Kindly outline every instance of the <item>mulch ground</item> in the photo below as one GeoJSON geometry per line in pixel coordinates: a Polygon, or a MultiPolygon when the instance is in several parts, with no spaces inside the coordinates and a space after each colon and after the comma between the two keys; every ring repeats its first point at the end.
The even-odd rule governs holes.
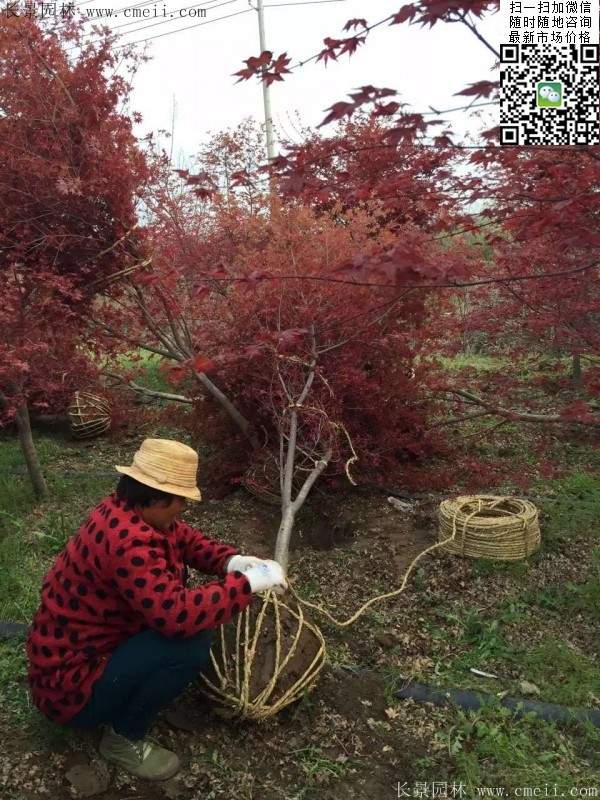
{"type": "MultiPolygon", "coordinates": [[[[162,744],[177,751],[184,765],[180,774],[169,782],[154,785],[139,781],[107,765],[96,755],[97,733],[67,736],[42,745],[38,736],[19,730],[0,708],[0,796],[12,800],[50,797],[59,800],[82,796],[73,789],[66,773],[78,764],[95,775],[104,800],[239,798],[249,800],[333,800],[340,797],[370,800],[396,797],[398,784],[453,779],[450,762],[444,775],[425,776],[422,760],[440,746],[434,736],[449,713],[410,701],[390,702],[389,670],[435,684],[437,665],[457,653],[451,622],[445,622],[447,636],[433,645],[425,623],[437,605],[467,604],[485,611],[520,589],[510,574],[475,577],[471,562],[438,553],[425,557],[413,575],[404,594],[375,606],[349,628],[337,628],[314,612],[310,617],[320,626],[328,645],[329,658],[311,695],[262,724],[229,720],[192,685],[171,709],[160,716],[150,735],[162,744]]],[[[347,619],[365,600],[398,587],[409,562],[437,539],[436,499],[419,499],[411,513],[395,510],[382,494],[339,493],[324,506],[321,498],[309,503],[298,520],[290,561],[290,577],[301,596],[323,605],[338,619],[347,619]]],[[[214,538],[237,545],[245,553],[271,558],[279,520],[278,509],[265,505],[241,489],[222,499],[206,499],[187,518],[214,538]]],[[[560,580],[582,580],[577,560],[560,553],[548,553],[528,572],[528,587],[546,586],[560,580]]],[[[583,622],[560,634],[591,655],[598,654],[597,633],[583,622]]],[[[534,641],[539,632],[534,619],[513,634],[534,641]]],[[[528,677],[517,673],[500,676],[510,681],[528,677]]],[[[473,677],[471,686],[481,688],[480,679],[473,677]]]]}

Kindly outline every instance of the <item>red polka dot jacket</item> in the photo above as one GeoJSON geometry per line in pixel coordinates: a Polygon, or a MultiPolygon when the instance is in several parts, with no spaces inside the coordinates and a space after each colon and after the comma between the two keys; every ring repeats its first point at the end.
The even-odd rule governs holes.
{"type": "Polygon", "coordinates": [[[27,639],[28,675],[33,701],[41,712],[58,723],[68,722],[88,701],[94,683],[100,678],[111,654],[121,642],[148,627],[168,637],[190,637],[199,632],[226,623],[252,601],[250,583],[242,572],[225,573],[227,559],[239,552],[235,548],[207,538],[201,532],[182,522],[176,520],[168,531],[162,532],[147,524],[133,511],[125,510],[124,503],[113,493],[92,510],[88,518],[59,555],[44,579],[40,604],[27,639]],[[221,579],[193,589],[185,589],[187,564],[207,574],[218,574],[221,579]]]}

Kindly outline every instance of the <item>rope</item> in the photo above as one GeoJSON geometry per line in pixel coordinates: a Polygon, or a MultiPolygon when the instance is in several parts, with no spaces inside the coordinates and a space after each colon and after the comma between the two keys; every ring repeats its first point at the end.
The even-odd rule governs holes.
{"type": "Polygon", "coordinates": [[[324,638],[319,628],[306,619],[299,605],[297,612],[279,599],[275,593],[269,590],[264,597],[262,606],[256,620],[253,634],[250,628],[250,606],[237,616],[235,643],[233,651],[229,651],[226,643],[224,626],[220,627],[220,648],[212,647],[210,651],[211,662],[216,678],[216,683],[202,672],[200,676],[207,688],[201,689],[204,694],[221,704],[227,706],[233,713],[248,719],[260,721],[272,716],[295,701],[312,688],[321,669],[325,662],[326,646],[324,638]],[[275,618],[275,665],[270,680],[254,698],[250,697],[250,679],[266,613],[270,605],[273,609],[275,618]],[[286,667],[296,653],[301,636],[304,630],[310,630],[319,644],[311,662],[301,675],[278,698],[273,698],[273,693],[286,667]],[[297,622],[297,628],[291,646],[282,661],[281,630],[281,608],[285,609],[297,622]],[[218,665],[215,651],[219,649],[222,663],[218,665]]]}
{"type": "Polygon", "coordinates": [[[449,542],[445,551],[465,557],[485,558],[503,560],[519,560],[527,557],[540,547],[539,515],[537,508],[528,501],[516,498],[488,495],[480,496],[464,496],[442,501],[439,510],[440,527],[439,532],[440,539],[453,529],[455,523],[462,524],[462,534],[460,542],[449,542]]]}
{"type": "Polygon", "coordinates": [[[297,603],[297,612],[284,603],[270,590],[265,593],[263,604],[256,621],[254,634],[250,642],[250,606],[237,619],[235,652],[230,656],[234,666],[227,661],[227,649],[223,626],[221,626],[221,640],[222,672],[211,647],[211,660],[220,685],[215,684],[203,674],[200,675],[210,689],[202,691],[216,701],[228,706],[241,716],[259,721],[274,715],[312,688],[325,661],[326,647],[325,640],[319,628],[304,617],[302,606],[319,611],[338,627],[346,627],[352,624],[369,608],[377,602],[397,596],[405,590],[410,575],[419,561],[434,550],[442,548],[449,552],[480,557],[517,558],[519,552],[527,555],[539,546],[538,512],[533,504],[519,499],[491,496],[469,497],[443,501],[440,507],[440,540],[417,555],[408,566],[399,589],[379,595],[367,601],[350,617],[343,621],[335,618],[323,607],[298,596],[288,577],[289,592],[297,603]],[[255,699],[249,697],[252,668],[264,618],[269,605],[273,606],[275,617],[275,665],[271,679],[255,699]],[[319,646],[311,663],[302,676],[278,698],[272,699],[272,694],[284,669],[295,653],[303,628],[310,630],[316,638],[319,646]],[[281,639],[280,606],[286,609],[299,623],[291,648],[281,663],[281,639]],[[241,642],[242,617],[245,624],[245,636],[241,642]],[[485,533],[496,535],[486,544],[485,533]],[[489,553],[492,549],[496,556],[480,556],[481,552],[489,553]],[[460,541],[456,541],[459,525],[461,529],[460,541]],[[444,536],[450,527],[450,536],[444,536]],[[240,677],[240,665],[244,667],[240,677]]]}
{"type": "Polygon", "coordinates": [[[91,438],[107,431],[111,424],[111,410],[110,405],[106,399],[85,391],[76,391],[73,397],[67,411],[72,433],[75,438],[91,438]]]}
{"type": "MultiPolygon", "coordinates": [[[[291,585],[289,590],[299,603],[318,611],[323,614],[334,624],[340,627],[346,627],[354,623],[369,607],[378,602],[398,595],[405,590],[410,574],[421,559],[428,554],[453,542],[456,536],[456,522],[455,520],[451,536],[425,549],[414,558],[406,571],[401,585],[397,590],[377,596],[364,603],[351,617],[344,621],[335,619],[327,610],[317,604],[312,603],[299,597],[291,585]]],[[[469,515],[465,524],[465,528],[468,521],[478,513],[478,509],[469,515]]]]}

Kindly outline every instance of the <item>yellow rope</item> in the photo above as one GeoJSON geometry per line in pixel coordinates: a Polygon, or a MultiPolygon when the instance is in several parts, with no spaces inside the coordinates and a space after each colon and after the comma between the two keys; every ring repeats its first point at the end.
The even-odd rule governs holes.
{"type": "Polygon", "coordinates": [[[467,514],[476,518],[467,526],[463,526],[463,534],[460,542],[451,542],[445,548],[447,552],[463,556],[507,560],[519,560],[527,557],[540,546],[539,514],[536,507],[528,501],[517,498],[491,495],[481,496],[464,496],[442,501],[439,510],[439,536],[441,540],[451,530],[455,519],[461,524],[467,514]]]}
{"type": "MultiPolygon", "coordinates": [[[[377,602],[399,595],[405,590],[410,574],[418,562],[425,556],[431,552],[448,544],[454,540],[456,536],[456,521],[455,519],[451,536],[425,549],[414,558],[406,571],[400,588],[391,592],[379,595],[364,603],[351,617],[344,621],[337,620],[325,609],[317,604],[301,599],[290,585],[290,591],[297,601],[324,614],[331,622],[340,627],[345,627],[353,623],[371,606],[377,602]]],[[[463,530],[464,531],[470,519],[478,513],[478,510],[474,510],[465,520],[463,530]]]]}
{"type": "MultiPolygon", "coordinates": [[[[491,496],[473,497],[469,496],[442,502],[440,509],[440,541],[425,549],[414,558],[405,573],[400,587],[394,591],[377,596],[364,603],[351,617],[344,621],[336,619],[324,608],[299,597],[288,579],[289,592],[297,602],[297,612],[281,601],[275,593],[269,590],[264,597],[264,601],[257,618],[250,648],[250,606],[237,619],[235,652],[231,656],[236,668],[227,663],[227,651],[223,627],[221,625],[221,648],[223,659],[223,673],[219,668],[211,647],[211,660],[221,686],[214,685],[203,673],[201,677],[208,686],[203,692],[241,716],[259,721],[268,718],[299,698],[315,684],[317,676],[325,661],[326,645],[321,630],[305,618],[301,606],[306,606],[323,614],[338,627],[348,627],[375,603],[398,595],[404,591],[411,573],[419,561],[434,550],[443,548],[450,552],[471,555],[485,550],[482,540],[478,539],[475,549],[471,541],[473,528],[479,537],[482,530],[499,533],[494,540],[494,552],[504,554],[491,557],[516,557],[516,552],[531,553],[535,547],[535,534],[531,542],[527,534],[529,530],[534,530],[538,517],[537,509],[531,503],[513,498],[491,496]],[[256,698],[250,698],[250,677],[265,614],[270,605],[274,607],[276,640],[275,647],[275,664],[272,677],[256,698]],[[304,627],[312,632],[320,643],[315,656],[303,675],[277,699],[268,702],[284,669],[294,655],[304,627]],[[292,646],[280,664],[281,640],[280,605],[299,622],[292,646]],[[242,654],[240,650],[240,634],[243,618],[245,625],[242,654]],[[520,550],[516,545],[514,536],[517,529],[522,534],[520,550]],[[503,548],[500,529],[509,535],[507,547],[503,548]],[[462,527],[460,544],[456,541],[458,526],[462,527]],[[450,537],[441,538],[449,525],[451,529],[450,537]],[[240,664],[243,664],[243,681],[240,687],[240,664]],[[476,523],[471,526],[472,520],[478,517],[476,523]]],[[[539,546],[539,525],[537,534],[539,546]]]]}
{"type": "Polygon", "coordinates": [[[199,675],[208,688],[202,688],[203,693],[230,709],[235,713],[248,719],[263,720],[277,713],[283,708],[298,699],[315,684],[317,676],[325,661],[326,645],[321,630],[306,619],[300,607],[297,612],[281,601],[275,593],[268,591],[258,614],[253,636],[250,631],[250,606],[237,616],[235,650],[228,654],[224,633],[225,626],[221,626],[221,654],[223,662],[223,671],[218,665],[213,646],[210,652],[212,665],[217,678],[217,684],[204,674],[199,675]],[[275,622],[275,663],[272,676],[266,686],[254,697],[250,697],[250,681],[253,663],[257,650],[263,621],[270,605],[274,606],[275,622]],[[279,697],[272,701],[271,697],[285,668],[295,654],[302,632],[306,629],[311,630],[318,642],[318,647],[310,664],[299,678],[279,697]],[[281,635],[280,606],[299,622],[293,641],[285,657],[281,660],[281,635]],[[240,636],[243,623],[245,636],[240,636]],[[240,665],[243,669],[240,684],[240,665]]]}
{"type": "Polygon", "coordinates": [[[330,419],[325,411],[317,407],[307,405],[300,403],[289,403],[283,410],[284,414],[291,409],[301,409],[307,411],[312,411],[327,417],[326,422],[333,427],[343,431],[348,441],[352,454],[345,464],[345,471],[349,481],[353,485],[357,485],[350,472],[350,465],[359,460],[353,444],[352,439],[343,423],[338,423],[330,419]]]}

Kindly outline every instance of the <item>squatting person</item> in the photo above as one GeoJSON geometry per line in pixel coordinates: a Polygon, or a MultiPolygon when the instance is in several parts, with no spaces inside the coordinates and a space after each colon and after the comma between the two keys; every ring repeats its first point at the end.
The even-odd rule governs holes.
{"type": "Polygon", "coordinates": [[[144,738],[157,712],[167,706],[208,662],[214,627],[224,624],[250,604],[253,592],[286,585],[282,568],[277,562],[239,554],[234,547],[207,538],[203,533],[177,519],[188,499],[201,500],[201,494],[196,484],[198,457],[194,450],[178,442],[161,439],[144,439],[130,466],[115,468],[122,474],[115,491],[100,502],[56,558],[43,583],[40,602],[27,641],[31,694],[37,708],[53,722],[80,728],[105,726],[99,748],[101,755],[139,777],[160,781],[172,777],[180,767],[177,755],[144,738]],[[186,588],[187,565],[221,578],[197,588],[186,588]]]}

